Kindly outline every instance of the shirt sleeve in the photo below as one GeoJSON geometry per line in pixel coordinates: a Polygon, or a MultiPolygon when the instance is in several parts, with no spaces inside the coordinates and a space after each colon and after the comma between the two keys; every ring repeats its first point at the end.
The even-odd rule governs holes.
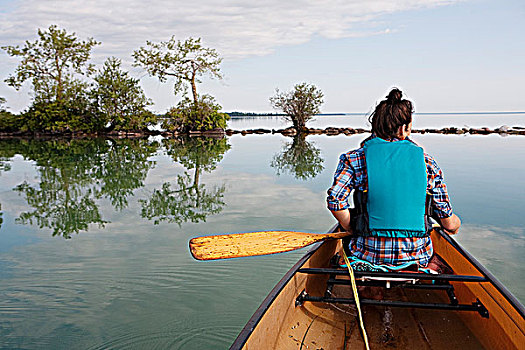
{"type": "Polygon", "coordinates": [[[432,195],[432,205],[434,213],[440,218],[446,218],[452,216],[452,209],[442,171],[435,160],[427,154],[425,154],[425,159],[427,170],[427,191],[432,195]]]}
{"type": "Polygon", "coordinates": [[[330,211],[338,211],[347,209],[350,207],[348,203],[348,198],[352,190],[355,186],[355,172],[346,154],[342,154],[339,159],[339,163],[335,171],[333,184],[327,191],[327,206],[330,211]]]}

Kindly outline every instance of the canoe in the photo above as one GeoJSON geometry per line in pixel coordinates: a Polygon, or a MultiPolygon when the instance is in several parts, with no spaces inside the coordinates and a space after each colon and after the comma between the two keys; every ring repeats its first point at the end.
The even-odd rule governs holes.
{"type": "MultiPolygon", "coordinates": [[[[383,292],[382,299],[361,296],[361,307],[370,349],[507,349],[525,349],[525,308],[489,271],[442,230],[434,230],[431,234],[435,252],[452,270],[445,274],[355,272],[357,285],[374,286],[383,292]]],[[[333,266],[333,257],[341,246],[341,239],[316,243],[285,275],[265,299],[235,340],[230,349],[365,349],[347,269],[333,266]]],[[[338,231],[336,226],[331,232],[338,231]]]]}

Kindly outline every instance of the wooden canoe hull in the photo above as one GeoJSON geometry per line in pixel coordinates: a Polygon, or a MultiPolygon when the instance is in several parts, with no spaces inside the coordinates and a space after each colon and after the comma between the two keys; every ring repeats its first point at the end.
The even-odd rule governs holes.
{"type": "MultiPolygon", "coordinates": [[[[428,310],[409,308],[387,308],[379,306],[362,305],[365,324],[371,348],[403,349],[407,348],[430,349],[525,349],[525,312],[523,306],[485,269],[452,239],[442,232],[432,232],[434,249],[453,269],[455,274],[461,275],[484,276],[489,282],[451,282],[459,301],[465,303],[480,302],[489,312],[489,318],[481,317],[479,313],[470,311],[428,310]]],[[[306,301],[298,307],[294,301],[304,290],[311,296],[321,297],[325,295],[328,275],[298,273],[298,269],[309,268],[330,267],[330,260],[340,247],[340,241],[328,241],[317,244],[290,269],[262,303],[232,345],[231,349],[334,349],[365,348],[356,319],[354,306],[306,301]]],[[[447,295],[442,291],[403,291],[393,288],[386,292],[395,299],[420,302],[446,301],[447,295]]],[[[351,293],[347,287],[339,293],[351,293]]]]}

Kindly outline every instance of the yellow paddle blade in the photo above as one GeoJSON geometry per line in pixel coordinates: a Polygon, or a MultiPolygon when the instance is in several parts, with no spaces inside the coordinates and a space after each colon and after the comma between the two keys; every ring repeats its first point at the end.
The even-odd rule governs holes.
{"type": "Polygon", "coordinates": [[[350,232],[328,233],[323,234],[288,231],[262,231],[260,232],[254,232],[231,234],[197,237],[190,240],[189,245],[192,256],[198,260],[212,260],[272,254],[295,250],[320,241],[328,239],[338,239],[350,235],[350,232]]]}

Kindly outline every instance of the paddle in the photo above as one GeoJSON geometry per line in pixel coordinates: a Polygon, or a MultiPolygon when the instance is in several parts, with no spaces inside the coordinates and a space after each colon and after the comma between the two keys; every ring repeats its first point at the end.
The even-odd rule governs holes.
{"type": "Polygon", "coordinates": [[[323,234],[288,231],[263,231],[261,232],[254,232],[231,234],[197,237],[190,240],[189,244],[191,253],[194,258],[198,260],[210,260],[242,257],[272,254],[289,251],[301,248],[320,241],[342,238],[351,234],[347,232],[329,233],[323,234]]]}

